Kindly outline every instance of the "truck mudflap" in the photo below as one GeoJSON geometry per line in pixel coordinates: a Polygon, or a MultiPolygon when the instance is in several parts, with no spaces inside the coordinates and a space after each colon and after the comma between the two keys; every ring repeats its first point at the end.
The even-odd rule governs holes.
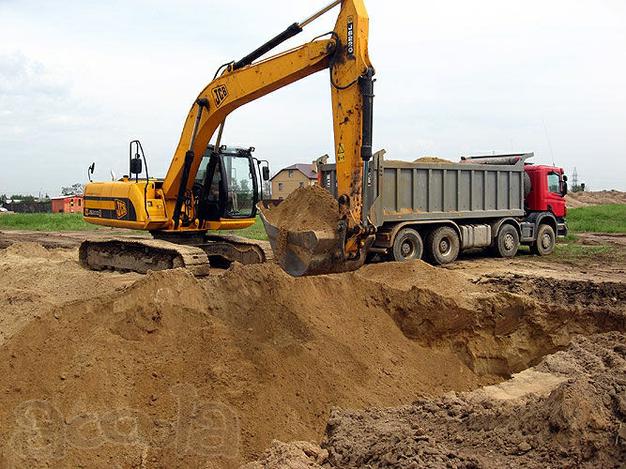
{"type": "Polygon", "coordinates": [[[311,275],[338,273],[357,270],[365,263],[367,248],[374,242],[374,237],[370,236],[355,259],[347,259],[344,253],[344,245],[346,237],[346,229],[345,224],[341,223],[336,231],[289,231],[271,224],[261,211],[260,216],[263,223],[273,251],[275,259],[284,270],[291,275],[297,277],[311,275]]]}

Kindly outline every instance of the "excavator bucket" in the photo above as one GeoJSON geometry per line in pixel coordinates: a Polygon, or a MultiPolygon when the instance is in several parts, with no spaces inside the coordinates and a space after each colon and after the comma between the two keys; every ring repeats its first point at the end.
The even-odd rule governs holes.
{"type": "Polygon", "coordinates": [[[346,235],[345,223],[340,223],[336,231],[324,230],[292,231],[276,226],[269,221],[261,209],[260,216],[269,239],[276,260],[283,269],[292,276],[300,276],[315,275],[345,272],[355,270],[362,266],[365,260],[364,252],[355,260],[349,260],[345,258],[343,247],[346,235]]]}

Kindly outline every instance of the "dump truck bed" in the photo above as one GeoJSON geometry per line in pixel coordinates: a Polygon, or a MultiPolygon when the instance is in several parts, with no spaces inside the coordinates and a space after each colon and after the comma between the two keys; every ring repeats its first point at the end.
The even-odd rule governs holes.
{"type": "MultiPolygon", "coordinates": [[[[386,161],[383,150],[375,154],[371,162],[368,180],[368,199],[370,203],[369,215],[372,222],[378,227],[386,223],[418,220],[463,219],[479,219],[509,217],[520,217],[524,215],[524,162],[520,159],[516,164],[438,163],[430,162],[386,161]]],[[[322,185],[336,196],[335,164],[321,165],[322,185]]]]}

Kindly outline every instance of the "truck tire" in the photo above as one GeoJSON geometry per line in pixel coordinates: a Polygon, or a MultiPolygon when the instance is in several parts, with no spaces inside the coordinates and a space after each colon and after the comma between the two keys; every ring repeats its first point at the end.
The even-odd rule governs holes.
{"type": "Polygon", "coordinates": [[[504,258],[510,258],[516,256],[520,243],[519,235],[516,228],[510,224],[506,224],[501,227],[494,244],[494,251],[497,256],[504,258]]]}
{"type": "Polygon", "coordinates": [[[433,230],[428,236],[427,241],[427,246],[429,258],[433,264],[440,265],[444,265],[453,262],[458,256],[460,249],[460,240],[458,235],[453,228],[447,226],[443,226],[433,230]]]}
{"type": "Polygon", "coordinates": [[[419,233],[415,230],[411,228],[402,228],[397,234],[394,241],[391,253],[391,260],[396,261],[405,261],[421,259],[423,254],[423,242],[419,233]]]}
{"type": "Polygon", "coordinates": [[[550,225],[546,224],[541,224],[537,232],[537,238],[535,242],[531,247],[531,251],[535,254],[542,256],[546,256],[552,254],[555,248],[556,242],[556,236],[554,230],[550,225]]]}

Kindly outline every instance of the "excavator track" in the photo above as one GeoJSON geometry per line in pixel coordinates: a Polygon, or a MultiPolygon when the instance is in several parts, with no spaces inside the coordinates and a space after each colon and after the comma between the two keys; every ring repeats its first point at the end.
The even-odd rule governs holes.
{"type": "Polygon", "coordinates": [[[152,271],[164,270],[178,268],[185,268],[195,275],[200,276],[208,275],[210,271],[210,266],[207,254],[201,248],[177,244],[161,240],[135,240],[109,239],[111,240],[84,241],[79,248],[79,257],[81,265],[92,270],[112,270],[126,272],[146,273],[152,271]]]}
{"type": "Polygon", "coordinates": [[[210,234],[205,237],[207,242],[199,246],[204,250],[209,257],[210,262],[214,264],[238,262],[245,265],[269,262],[274,261],[273,252],[268,241],[253,240],[233,235],[218,235],[210,234]]]}
{"type": "Polygon", "coordinates": [[[187,240],[183,238],[157,239],[112,239],[84,241],[79,248],[79,257],[81,265],[92,270],[112,270],[116,271],[146,273],[150,271],[184,268],[196,276],[208,275],[211,267],[224,268],[235,262],[246,264],[254,264],[267,262],[274,259],[269,242],[259,241],[228,235],[205,235],[202,240],[187,240]]]}

